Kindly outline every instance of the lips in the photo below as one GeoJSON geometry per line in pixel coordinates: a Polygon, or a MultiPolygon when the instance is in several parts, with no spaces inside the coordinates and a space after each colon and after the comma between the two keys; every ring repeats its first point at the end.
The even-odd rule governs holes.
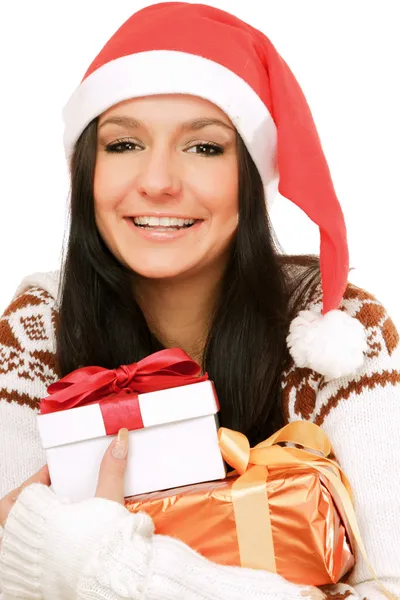
{"type": "Polygon", "coordinates": [[[192,235],[192,232],[196,232],[202,224],[204,220],[196,219],[191,225],[177,226],[153,226],[136,224],[133,217],[125,217],[125,220],[131,229],[138,235],[144,239],[155,242],[165,242],[177,240],[188,235],[192,235]]]}
{"type": "Polygon", "coordinates": [[[135,216],[133,217],[127,217],[137,228],[160,231],[169,230],[174,230],[187,229],[191,227],[199,221],[199,219],[176,217],[168,217],[164,216],[160,217],[152,216],[135,216]]]}
{"type": "Polygon", "coordinates": [[[186,229],[192,227],[196,222],[197,221],[193,221],[192,223],[186,223],[182,225],[178,225],[170,224],[171,225],[158,224],[154,225],[138,223],[133,219],[131,219],[131,220],[135,226],[135,227],[152,230],[150,229],[157,230],[173,230],[186,229]]]}
{"type": "Polygon", "coordinates": [[[191,225],[195,222],[194,218],[181,217],[173,216],[156,216],[150,215],[148,216],[137,216],[133,217],[134,222],[136,226],[163,227],[182,227],[191,225]]]}

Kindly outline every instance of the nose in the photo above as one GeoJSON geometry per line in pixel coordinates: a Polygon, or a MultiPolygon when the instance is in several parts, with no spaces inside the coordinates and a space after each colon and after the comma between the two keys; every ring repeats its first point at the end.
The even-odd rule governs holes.
{"type": "Polygon", "coordinates": [[[179,175],[178,161],[172,156],[170,151],[166,149],[152,149],[142,155],[142,160],[139,168],[138,185],[138,192],[142,195],[155,200],[162,199],[166,196],[176,196],[179,192],[181,188],[181,179],[179,175]]]}

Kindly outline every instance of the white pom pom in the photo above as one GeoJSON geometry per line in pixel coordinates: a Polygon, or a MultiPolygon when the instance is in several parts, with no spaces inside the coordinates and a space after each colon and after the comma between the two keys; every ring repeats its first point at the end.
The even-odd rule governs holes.
{"type": "Polygon", "coordinates": [[[352,374],[364,363],[364,354],[368,349],[366,332],[361,322],[340,310],[333,310],[323,315],[313,310],[304,310],[291,322],[287,342],[292,358],[297,366],[309,368],[323,375],[328,379],[334,379],[352,374]]]}

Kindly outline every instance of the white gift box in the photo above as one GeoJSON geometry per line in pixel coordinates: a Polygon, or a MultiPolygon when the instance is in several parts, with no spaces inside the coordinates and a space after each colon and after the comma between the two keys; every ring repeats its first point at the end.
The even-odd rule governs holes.
{"type": "MultiPolygon", "coordinates": [[[[143,427],[129,432],[129,450],[124,493],[125,497],[192,484],[225,478],[226,472],[218,442],[218,423],[217,419],[218,405],[213,383],[209,380],[196,383],[137,395],[143,427]]],[[[38,427],[43,447],[46,453],[53,492],[74,502],[95,496],[100,464],[105,452],[115,435],[107,435],[100,404],[96,403],[51,413],[37,415],[38,427]]]]}

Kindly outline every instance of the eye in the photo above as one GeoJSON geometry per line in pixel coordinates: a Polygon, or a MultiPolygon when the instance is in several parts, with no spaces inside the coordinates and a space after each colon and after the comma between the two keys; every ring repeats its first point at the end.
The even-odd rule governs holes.
{"type": "Polygon", "coordinates": [[[187,152],[198,154],[209,157],[209,156],[213,156],[223,154],[224,148],[214,143],[206,142],[208,143],[200,143],[195,145],[188,148],[187,152]]]}
{"type": "Polygon", "coordinates": [[[109,144],[105,147],[105,151],[109,153],[120,153],[131,152],[135,148],[142,148],[138,143],[132,140],[124,139],[120,139],[115,142],[111,144],[109,144]]]}

